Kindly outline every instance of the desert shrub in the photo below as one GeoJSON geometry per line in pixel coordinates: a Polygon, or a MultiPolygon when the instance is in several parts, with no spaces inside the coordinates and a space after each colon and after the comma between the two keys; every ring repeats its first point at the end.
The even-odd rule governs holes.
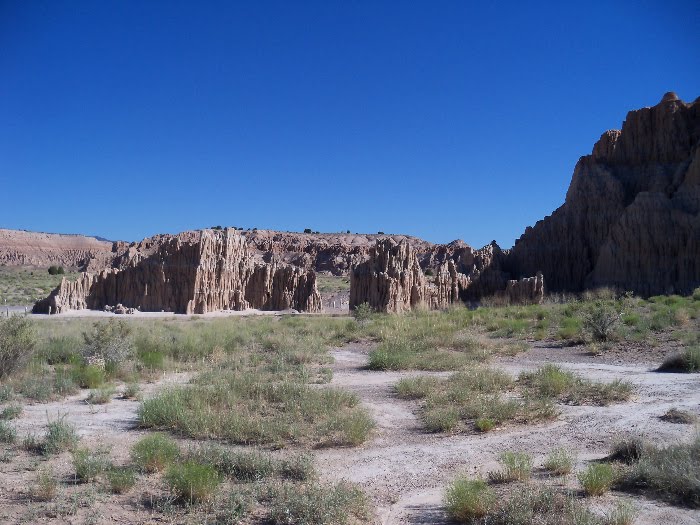
{"type": "Polygon", "coordinates": [[[536,397],[549,398],[555,398],[561,401],[577,405],[588,404],[606,405],[613,402],[625,401],[632,395],[634,388],[630,382],[617,379],[607,383],[589,381],[579,377],[573,373],[553,364],[547,364],[532,372],[522,372],[519,378],[519,382],[536,397]]]}
{"type": "Polygon", "coordinates": [[[696,435],[691,442],[659,448],[648,445],[641,451],[637,461],[632,463],[631,468],[626,471],[620,482],[621,488],[638,490],[639,489],[648,490],[659,498],[696,508],[700,508],[700,451],[700,435],[696,435]]]}
{"type": "Polygon", "coordinates": [[[595,341],[608,341],[612,336],[621,316],[614,306],[607,302],[599,300],[590,305],[585,311],[583,317],[583,327],[588,336],[595,341]]]}
{"type": "Polygon", "coordinates": [[[53,336],[38,347],[38,356],[48,364],[52,365],[63,364],[74,364],[80,361],[80,342],[72,337],[64,336],[53,336]]]}
{"type": "Polygon", "coordinates": [[[28,375],[19,383],[18,390],[24,397],[40,403],[46,403],[52,399],[54,392],[53,384],[48,373],[40,372],[35,375],[28,375]]]}
{"type": "Polygon", "coordinates": [[[60,396],[65,396],[75,394],[79,389],[73,378],[72,371],[66,369],[65,367],[57,366],[55,370],[53,389],[54,393],[60,396]]]}
{"type": "Polygon", "coordinates": [[[441,408],[425,412],[423,417],[425,428],[430,432],[448,432],[454,430],[457,426],[460,420],[460,415],[459,410],[455,407],[441,407],[441,408]]]}
{"type": "Polygon", "coordinates": [[[490,418],[486,417],[480,417],[475,420],[474,425],[476,429],[480,432],[488,432],[492,430],[496,427],[496,421],[490,418]]]}
{"type": "Polygon", "coordinates": [[[6,421],[0,421],[0,443],[14,443],[16,439],[16,432],[14,428],[9,425],[6,421]]]}
{"type": "Polygon", "coordinates": [[[105,367],[116,369],[130,357],[133,352],[133,344],[131,336],[131,327],[124,321],[111,319],[107,322],[95,322],[91,330],[83,333],[84,346],[83,351],[83,356],[87,359],[95,358],[104,360],[105,367]]]}
{"type": "Polygon", "coordinates": [[[179,464],[174,464],[169,467],[165,475],[165,481],[178,500],[192,504],[210,501],[215,495],[221,480],[217,471],[212,466],[189,461],[179,464]]]}
{"type": "Polygon", "coordinates": [[[571,492],[558,491],[550,487],[544,487],[533,485],[526,485],[515,490],[505,499],[500,502],[497,508],[488,514],[487,521],[488,525],[528,525],[532,524],[543,525],[611,525],[596,516],[582,505],[571,492]]]}
{"type": "Polygon", "coordinates": [[[692,294],[692,299],[695,301],[700,301],[700,287],[696,288],[695,288],[692,294]]]}
{"type": "Polygon", "coordinates": [[[139,384],[135,383],[128,383],[122,393],[123,398],[128,399],[135,399],[139,396],[140,388],[139,384]]]}
{"type": "Polygon", "coordinates": [[[579,473],[578,478],[581,485],[586,495],[591,496],[598,496],[603,494],[610,490],[616,479],[615,471],[612,465],[604,463],[594,463],[588,465],[585,471],[579,473]]]}
{"type": "Polygon", "coordinates": [[[357,322],[362,324],[367,322],[371,320],[375,313],[372,307],[367,303],[362,303],[354,308],[352,314],[357,322]]]}
{"type": "Polygon", "coordinates": [[[574,453],[564,448],[558,448],[551,451],[544,462],[544,468],[555,475],[568,475],[573,471],[576,461],[576,457],[574,453]]]}
{"type": "Polygon", "coordinates": [[[131,453],[132,462],[145,472],[156,472],[162,470],[168,465],[175,461],[180,456],[180,450],[176,442],[164,434],[154,433],[142,438],[132,446],[131,453]]]}
{"type": "Polygon", "coordinates": [[[582,320],[577,317],[571,317],[565,316],[561,319],[557,333],[557,337],[560,339],[572,342],[577,342],[581,340],[582,326],[582,320]]]}
{"type": "Polygon", "coordinates": [[[419,376],[417,377],[403,378],[396,383],[395,388],[398,396],[403,399],[418,399],[426,397],[432,390],[434,390],[438,382],[437,378],[431,377],[419,376]]]}
{"type": "Polygon", "coordinates": [[[690,412],[674,408],[671,408],[664,414],[660,418],[661,420],[672,423],[681,424],[691,424],[695,423],[699,418],[690,412]]]}
{"type": "Polygon", "coordinates": [[[0,402],[6,402],[12,399],[14,395],[14,390],[12,386],[8,384],[4,385],[0,385],[0,402]]]}
{"type": "Polygon", "coordinates": [[[82,482],[86,482],[94,480],[108,468],[109,464],[104,451],[92,451],[86,448],[79,448],[73,451],[72,456],[73,465],[75,472],[75,478],[82,482]]]}
{"type": "Polygon", "coordinates": [[[623,501],[618,503],[615,507],[606,514],[604,521],[604,525],[632,525],[634,522],[638,512],[634,506],[629,502],[623,501]]]}
{"type": "Polygon", "coordinates": [[[366,521],[369,517],[369,513],[367,499],[360,489],[346,482],[342,482],[334,485],[323,485],[315,483],[306,484],[296,484],[286,483],[272,487],[269,495],[271,503],[269,514],[270,522],[275,525],[289,525],[293,524],[316,525],[343,525],[360,521],[366,521]]]}
{"type": "Polygon", "coordinates": [[[72,369],[71,376],[73,382],[82,388],[87,388],[94,389],[99,387],[106,381],[106,373],[104,369],[97,365],[83,364],[72,369]]]}
{"type": "Polygon", "coordinates": [[[108,469],[106,474],[108,483],[111,491],[116,494],[123,494],[129,491],[136,484],[136,473],[131,467],[112,467],[108,469]]]}
{"type": "Polygon", "coordinates": [[[86,400],[87,403],[92,404],[105,404],[110,402],[115,392],[115,387],[107,387],[98,389],[91,391],[86,400]]]}
{"type": "Polygon", "coordinates": [[[48,273],[51,275],[62,275],[65,273],[65,269],[61,266],[51,265],[48,269],[48,273]]]}
{"type": "Polygon", "coordinates": [[[502,469],[489,473],[489,480],[496,483],[506,483],[514,481],[525,481],[531,477],[533,465],[531,456],[527,453],[506,451],[500,455],[499,460],[502,465],[502,469]]]}
{"type": "Polygon", "coordinates": [[[676,352],[666,357],[657,370],[661,371],[688,372],[689,373],[700,372],[700,346],[695,346],[684,349],[682,352],[676,352]]]}
{"type": "Polygon", "coordinates": [[[58,482],[52,470],[48,467],[39,471],[35,484],[31,488],[31,495],[33,499],[40,501],[47,502],[53,500],[56,495],[58,487],[58,482]]]}
{"type": "Polygon", "coordinates": [[[36,337],[33,325],[29,319],[19,316],[12,316],[8,318],[0,318],[0,379],[5,378],[11,374],[23,369],[32,357],[36,343],[36,337]]]}
{"type": "Polygon", "coordinates": [[[448,487],[445,493],[444,500],[448,516],[452,519],[460,523],[472,523],[485,517],[494,509],[496,502],[496,497],[494,493],[484,481],[461,477],[454,480],[448,487]]]}
{"type": "Polygon", "coordinates": [[[57,454],[70,449],[78,442],[78,436],[74,426],[65,421],[65,416],[59,416],[55,421],[48,421],[47,430],[42,443],[40,445],[40,451],[45,455],[57,454]]]}
{"type": "Polygon", "coordinates": [[[18,404],[14,404],[4,407],[0,412],[0,420],[10,420],[15,419],[21,415],[22,411],[22,406],[18,404]]]}
{"type": "Polygon", "coordinates": [[[227,498],[223,500],[220,511],[217,516],[218,520],[217,525],[240,525],[245,517],[251,510],[254,506],[255,502],[255,498],[248,493],[244,493],[234,490],[229,494],[227,498]]]}
{"type": "Polygon", "coordinates": [[[642,438],[635,436],[629,436],[620,439],[613,443],[610,453],[606,458],[607,461],[615,461],[629,464],[638,461],[641,457],[644,450],[648,445],[642,438]]]}
{"type": "Polygon", "coordinates": [[[152,351],[147,351],[139,353],[138,357],[143,367],[149,370],[162,370],[165,366],[165,355],[162,351],[154,350],[152,351]]]}

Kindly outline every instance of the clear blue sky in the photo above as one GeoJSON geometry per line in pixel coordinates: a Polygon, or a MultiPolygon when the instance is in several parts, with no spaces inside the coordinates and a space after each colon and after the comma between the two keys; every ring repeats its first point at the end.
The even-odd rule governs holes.
{"type": "Polygon", "coordinates": [[[506,248],[529,226],[562,204],[577,158],[588,153],[604,129],[619,128],[628,110],[656,104],[669,89],[687,101],[700,96],[700,2],[691,1],[549,2],[248,1],[238,2],[0,0],[0,227],[94,234],[113,239],[136,240],[153,234],[219,225],[296,230],[408,233],[441,243],[460,238],[477,247],[494,239],[506,248]]]}

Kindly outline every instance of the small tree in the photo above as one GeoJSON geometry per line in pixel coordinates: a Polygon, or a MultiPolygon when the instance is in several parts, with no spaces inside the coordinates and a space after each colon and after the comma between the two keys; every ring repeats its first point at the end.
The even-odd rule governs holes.
{"type": "Polygon", "coordinates": [[[305,228],[303,232],[306,234],[310,234],[312,233],[312,229],[308,228],[305,228]]]}

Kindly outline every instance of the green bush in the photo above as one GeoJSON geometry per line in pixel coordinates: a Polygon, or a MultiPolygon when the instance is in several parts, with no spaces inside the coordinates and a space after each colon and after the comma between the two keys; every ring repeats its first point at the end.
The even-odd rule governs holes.
{"type": "Polygon", "coordinates": [[[462,477],[454,480],[447,489],[444,497],[447,513],[450,518],[460,523],[473,523],[485,517],[494,509],[496,502],[496,497],[494,493],[484,481],[462,477]]]}
{"type": "Polygon", "coordinates": [[[352,314],[357,322],[362,324],[367,322],[372,319],[375,312],[371,306],[367,303],[362,303],[354,308],[352,314]]]}
{"type": "Polygon", "coordinates": [[[104,369],[96,365],[81,365],[74,368],[71,375],[73,382],[83,388],[95,389],[101,386],[106,380],[106,373],[104,369]]]}
{"type": "Polygon", "coordinates": [[[136,473],[131,467],[111,467],[107,472],[107,478],[111,492],[118,494],[123,494],[129,491],[136,483],[136,473]]]}
{"type": "Polygon", "coordinates": [[[684,349],[682,352],[676,352],[666,357],[658,369],[660,371],[683,372],[691,373],[700,372],[700,346],[695,346],[684,349]]]}
{"type": "Polygon", "coordinates": [[[82,482],[86,482],[94,480],[108,468],[109,464],[104,453],[100,451],[94,452],[86,448],[80,448],[73,451],[72,456],[76,479],[82,482]]]}
{"type": "Polygon", "coordinates": [[[134,444],[131,450],[131,457],[133,462],[144,472],[156,472],[162,470],[167,466],[175,461],[180,456],[180,450],[177,444],[172,438],[160,433],[156,433],[144,437],[134,444]]]}
{"type": "Polygon", "coordinates": [[[612,465],[603,463],[594,463],[589,465],[584,472],[579,473],[578,479],[586,495],[591,496],[598,496],[608,492],[616,480],[616,476],[615,471],[612,465]]]}
{"type": "Polygon", "coordinates": [[[21,415],[22,411],[22,406],[18,404],[14,404],[4,407],[0,412],[0,420],[10,420],[15,419],[21,415]]]}
{"type": "Polygon", "coordinates": [[[637,456],[638,460],[633,462],[620,481],[621,488],[636,490],[640,489],[649,491],[661,499],[686,505],[693,508],[700,508],[700,441],[700,434],[696,434],[693,440],[688,443],[679,444],[661,448],[646,445],[637,456]]]}
{"type": "Polygon", "coordinates": [[[91,330],[83,333],[84,346],[83,354],[86,359],[93,358],[103,359],[106,367],[116,369],[129,359],[133,352],[133,344],[131,336],[132,328],[124,321],[111,319],[107,322],[103,322],[99,321],[94,323],[91,330]]]}
{"type": "Polygon", "coordinates": [[[87,398],[86,397],[86,402],[90,404],[106,404],[111,401],[113,396],[116,391],[114,387],[106,387],[91,391],[87,398]]]}
{"type": "Polygon", "coordinates": [[[0,443],[14,443],[16,440],[16,432],[14,428],[9,425],[6,421],[0,421],[0,443]]]}
{"type": "Polygon", "coordinates": [[[531,477],[533,465],[532,458],[529,454],[520,452],[514,452],[508,451],[501,454],[499,459],[503,467],[500,471],[493,472],[489,474],[489,479],[494,482],[503,483],[514,481],[525,481],[531,477]]]}
{"type": "Polygon", "coordinates": [[[19,371],[23,369],[32,357],[36,343],[36,337],[33,324],[30,320],[25,317],[17,316],[12,316],[8,318],[0,318],[0,379],[5,378],[11,374],[19,371]]]}
{"type": "Polygon", "coordinates": [[[192,504],[210,501],[215,495],[221,480],[217,471],[211,466],[189,461],[183,463],[171,465],[168,469],[165,475],[165,481],[178,500],[192,504]]]}
{"type": "Polygon", "coordinates": [[[558,448],[551,451],[544,463],[544,468],[553,474],[559,476],[571,474],[575,466],[576,458],[575,454],[564,448],[558,448]]]}
{"type": "Polygon", "coordinates": [[[347,483],[342,482],[334,485],[306,484],[296,484],[286,483],[272,487],[269,496],[271,503],[269,514],[270,522],[274,525],[289,525],[293,524],[308,525],[343,525],[351,523],[364,522],[368,520],[369,514],[366,497],[359,488],[347,483]]]}
{"type": "Polygon", "coordinates": [[[51,275],[63,275],[65,272],[64,267],[60,266],[53,265],[48,268],[48,273],[51,275]]]}
{"type": "Polygon", "coordinates": [[[43,441],[40,445],[40,451],[45,455],[57,454],[70,449],[78,442],[78,436],[74,426],[65,421],[65,416],[59,416],[56,420],[48,422],[46,434],[43,441]]]}

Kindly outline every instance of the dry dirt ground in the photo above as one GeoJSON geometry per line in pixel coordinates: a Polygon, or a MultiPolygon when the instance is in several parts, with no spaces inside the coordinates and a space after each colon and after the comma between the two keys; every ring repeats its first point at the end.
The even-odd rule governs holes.
{"type": "MultiPolygon", "coordinates": [[[[417,372],[373,372],[365,370],[369,346],[352,345],[332,351],[335,358],[333,384],[354,391],[371,410],[377,422],[375,437],[359,449],[329,449],[316,453],[317,464],[327,479],[343,478],[360,484],[374,498],[382,524],[447,523],[441,503],[444,486],[458,473],[483,474],[498,468],[498,455],[505,450],[524,451],[533,455],[537,466],[552,448],[563,446],[578,451],[579,469],[584,467],[587,461],[604,457],[615,438],[628,433],[640,434],[660,444],[689,439],[694,431],[690,426],[663,422],[657,418],[674,406],[698,414],[700,410],[700,376],[692,374],[666,374],[653,372],[649,366],[630,364],[610,365],[592,359],[588,362],[567,362],[577,349],[557,349],[560,359],[553,352],[535,348],[518,356],[491,363],[514,374],[548,362],[558,362],[589,380],[627,379],[636,385],[637,395],[630,402],[606,407],[562,406],[560,419],[551,423],[526,426],[509,426],[484,434],[448,435],[427,433],[422,429],[416,402],[397,399],[392,386],[401,378],[417,372]]],[[[636,523],[640,525],[664,524],[687,525],[700,523],[699,511],[673,507],[641,497],[632,497],[640,513],[636,523]]],[[[631,496],[612,493],[596,503],[603,506],[618,498],[631,496]]]]}
{"type": "MultiPolygon", "coordinates": [[[[429,434],[422,429],[416,402],[397,399],[392,386],[402,377],[419,374],[415,372],[372,372],[365,369],[371,346],[358,343],[331,350],[335,360],[332,384],[355,392],[374,415],[377,425],[372,438],[361,447],[315,450],[316,465],[324,480],[343,479],[358,483],[376,505],[378,523],[386,524],[447,523],[441,503],[444,486],[458,473],[483,474],[498,467],[497,456],[506,449],[532,453],[538,466],[553,447],[562,446],[578,451],[579,470],[589,461],[605,456],[614,438],[629,433],[640,434],[659,444],[690,439],[694,429],[690,426],[662,422],[658,417],[674,406],[700,415],[700,376],[696,374],[665,374],[652,371],[650,364],[634,362],[631,353],[627,358],[618,356],[615,363],[606,362],[606,358],[581,354],[581,349],[538,346],[516,356],[495,360],[491,364],[514,374],[548,362],[557,362],[587,378],[596,380],[627,379],[636,385],[636,395],[630,402],[603,407],[562,406],[559,419],[550,423],[526,426],[509,426],[484,434],[429,434]]],[[[151,488],[139,485],[127,495],[113,496],[101,492],[91,484],[82,486],[79,498],[60,495],[52,505],[53,511],[30,500],[30,492],[40,460],[24,451],[0,463],[0,523],[170,523],[171,517],[150,510],[144,502],[151,488]]],[[[57,402],[24,406],[23,414],[14,422],[20,438],[29,433],[42,434],[48,419],[63,417],[76,426],[81,437],[81,446],[109,445],[116,464],[127,462],[129,447],[145,433],[135,428],[138,402],[115,398],[109,405],[91,406],[85,402],[86,391],[57,402]]],[[[593,503],[604,509],[620,498],[631,498],[639,511],[637,525],[687,525],[700,523],[699,511],[670,506],[647,498],[613,492],[593,503]]],[[[170,384],[187,382],[189,374],[168,374],[155,382],[143,386],[142,393],[147,397],[170,384]]],[[[68,486],[72,475],[71,456],[65,453],[51,461],[55,474],[68,486]]],[[[563,482],[575,487],[575,478],[570,476],[563,482]]],[[[546,482],[546,475],[540,472],[535,475],[546,482]]]]}

